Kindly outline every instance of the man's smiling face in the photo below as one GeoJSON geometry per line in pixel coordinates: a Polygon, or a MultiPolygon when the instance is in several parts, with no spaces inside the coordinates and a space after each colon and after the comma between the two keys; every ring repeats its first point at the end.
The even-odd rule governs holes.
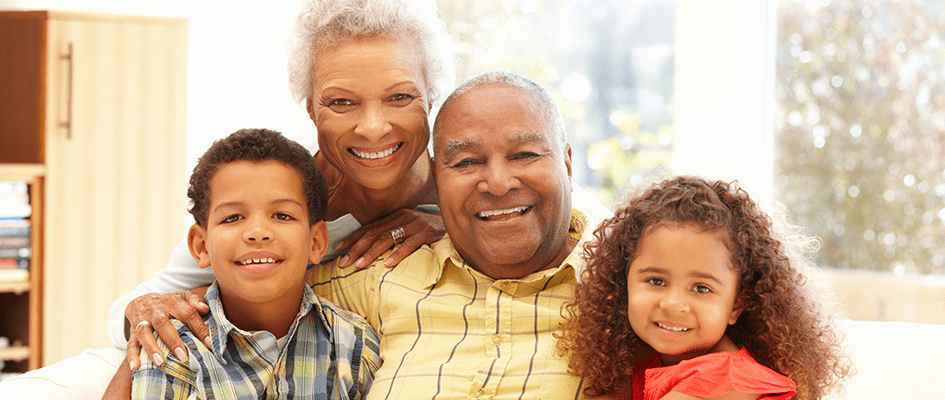
{"type": "Polygon", "coordinates": [[[490,83],[473,88],[455,99],[440,111],[442,120],[434,140],[435,168],[439,205],[447,231],[459,253],[477,270],[495,279],[519,278],[534,272],[559,265],[570,251],[568,232],[571,215],[571,170],[570,147],[557,136],[535,99],[528,92],[516,87],[490,83]]]}

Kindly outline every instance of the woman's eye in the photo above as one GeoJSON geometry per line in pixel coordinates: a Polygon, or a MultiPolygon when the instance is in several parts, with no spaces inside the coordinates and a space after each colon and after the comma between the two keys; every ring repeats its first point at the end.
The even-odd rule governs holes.
{"type": "Polygon", "coordinates": [[[394,94],[390,99],[393,101],[398,101],[409,100],[413,98],[414,97],[410,95],[405,93],[394,94]]]}
{"type": "Polygon", "coordinates": [[[343,99],[336,99],[332,100],[327,103],[328,107],[332,107],[333,108],[350,106],[354,104],[351,100],[341,98],[343,99]]]}

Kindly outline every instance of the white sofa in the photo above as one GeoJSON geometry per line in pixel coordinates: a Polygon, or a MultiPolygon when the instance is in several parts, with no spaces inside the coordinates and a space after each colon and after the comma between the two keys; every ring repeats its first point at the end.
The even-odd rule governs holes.
{"type": "MultiPolygon", "coordinates": [[[[848,349],[857,373],[845,384],[843,392],[831,395],[828,399],[873,400],[903,399],[908,400],[945,400],[945,325],[891,322],[842,321],[841,326],[847,337],[848,349]]],[[[116,368],[123,358],[123,352],[116,349],[86,350],[83,354],[0,383],[0,399],[61,399],[65,400],[100,399],[105,388],[116,368]],[[68,374],[79,366],[92,371],[81,376],[68,374]]]]}

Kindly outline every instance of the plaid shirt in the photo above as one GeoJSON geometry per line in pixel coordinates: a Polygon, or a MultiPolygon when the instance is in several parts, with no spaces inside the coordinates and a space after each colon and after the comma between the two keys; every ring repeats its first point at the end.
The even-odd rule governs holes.
{"type": "Polygon", "coordinates": [[[209,328],[213,350],[208,349],[179,321],[173,320],[189,351],[190,367],[179,359],[158,339],[166,361],[160,368],[142,356],[142,366],[134,374],[132,398],[140,399],[361,399],[366,392],[380,363],[377,334],[362,318],[317,297],[307,287],[299,312],[286,337],[285,344],[280,348],[274,335],[266,331],[247,332],[237,328],[225,318],[216,281],[205,295],[211,312],[203,317],[209,328]]]}
{"type": "Polygon", "coordinates": [[[571,238],[583,240],[559,267],[536,272],[520,279],[495,280],[480,273],[464,262],[447,237],[429,246],[422,247],[395,267],[389,269],[382,265],[383,258],[364,270],[344,269],[322,267],[310,269],[307,278],[316,293],[366,317],[369,323],[380,333],[383,364],[376,374],[368,399],[545,399],[549,398],[570,399],[581,398],[579,378],[568,374],[567,360],[554,355],[555,340],[551,334],[559,329],[561,305],[571,299],[575,282],[575,268],[582,264],[581,249],[583,242],[592,236],[584,214],[574,209],[570,227],[571,238]]]}

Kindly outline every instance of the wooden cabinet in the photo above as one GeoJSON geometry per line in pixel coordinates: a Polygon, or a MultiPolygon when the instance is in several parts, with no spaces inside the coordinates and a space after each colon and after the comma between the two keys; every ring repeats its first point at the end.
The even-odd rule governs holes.
{"type": "Polygon", "coordinates": [[[108,308],[112,301],[165,266],[171,250],[185,233],[186,199],[185,149],[187,24],[185,20],[41,11],[37,12],[0,12],[0,163],[33,163],[44,168],[43,188],[42,283],[30,291],[42,293],[41,341],[43,366],[80,353],[84,349],[110,346],[105,325],[108,308]]]}
{"type": "Polygon", "coordinates": [[[30,279],[24,282],[0,282],[0,336],[7,338],[10,346],[0,349],[0,360],[5,363],[4,372],[22,372],[40,367],[42,354],[42,289],[43,253],[42,249],[43,219],[43,187],[44,169],[42,165],[34,164],[0,164],[0,181],[19,181],[28,183],[29,200],[33,213],[28,219],[30,224],[30,243],[31,253],[29,262],[30,279]]]}

